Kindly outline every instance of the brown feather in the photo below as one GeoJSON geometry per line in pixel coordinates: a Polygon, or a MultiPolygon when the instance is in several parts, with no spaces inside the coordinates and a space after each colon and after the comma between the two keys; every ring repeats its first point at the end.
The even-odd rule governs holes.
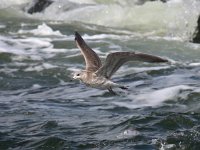
{"type": "Polygon", "coordinates": [[[109,79],[123,64],[129,61],[141,61],[154,63],[155,62],[159,63],[160,62],[167,62],[169,61],[160,57],[147,54],[142,53],[128,52],[116,52],[114,53],[110,53],[107,57],[103,66],[96,71],[96,74],[99,76],[103,76],[109,79]]]}
{"type": "Polygon", "coordinates": [[[85,61],[86,65],[86,70],[89,71],[95,72],[96,71],[100,68],[102,64],[101,65],[101,61],[97,54],[87,45],[78,32],[75,32],[75,41],[78,48],[80,49],[85,61]]]}

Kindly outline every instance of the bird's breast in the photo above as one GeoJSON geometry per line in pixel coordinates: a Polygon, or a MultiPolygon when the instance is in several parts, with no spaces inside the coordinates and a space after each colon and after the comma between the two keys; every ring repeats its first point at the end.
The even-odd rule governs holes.
{"type": "Polygon", "coordinates": [[[107,89],[111,87],[116,86],[114,85],[116,84],[111,81],[103,77],[100,77],[98,76],[94,73],[89,73],[87,74],[86,74],[84,78],[82,80],[86,85],[94,88],[103,89],[107,89]]]}
{"type": "Polygon", "coordinates": [[[89,87],[90,86],[94,88],[107,89],[108,87],[108,82],[110,81],[105,78],[93,76],[93,77],[88,78],[85,82],[85,85],[86,83],[89,87]]]}

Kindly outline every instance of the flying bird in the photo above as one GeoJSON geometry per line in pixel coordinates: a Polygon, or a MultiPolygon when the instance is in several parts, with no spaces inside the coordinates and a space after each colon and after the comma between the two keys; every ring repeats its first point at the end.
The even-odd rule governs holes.
{"type": "Polygon", "coordinates": [[[84,58],[85,62],[86,65],[85,70],[79,71],[74,73],[73,78],[73,79],[77,79],[80,80],[87,85],[94,88],[105,89],[109,90],[110,93],[115,94],[116,94],[113,90],[113,88],[116,88],[127,89],[127,87],[123,85],[116,83],[111,80],[112,75],[125,63],[129,61],[142,61],[146,62],[155,63],[168,62],[168,60],[160,57],[138,52],[116,52],[108,54],[108,55],[103,65],[99,57],[86,43],[83,39],[78,32],[75,32],[75,41],[77,46],[80,50],[84,58]]]}

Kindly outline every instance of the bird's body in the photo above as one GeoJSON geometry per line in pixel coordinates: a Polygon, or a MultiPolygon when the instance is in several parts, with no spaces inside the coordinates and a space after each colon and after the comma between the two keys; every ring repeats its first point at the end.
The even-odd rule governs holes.
{"type": "Polygon", "coordinates": [[[76,32],[75,35],[75,39],[77,46],[81,51],[84,57],[86,64],[86,69],[79,72],[76,72],[73,77],[74,79],[78,79],[80,80],[87,85],[94,88],[104,89],[108,89],[111,93],[115,94],[115,92],[111,89],[115,88],[128,89],[124,86],[116,83],[110,80],[111,76],[125,63],[128,61],[132,61],[137,60],[135,61],[155,62],[167,62],[169,61],[160,57],[142,53],[130,52],[120,52],[110,53],[107,57],[104,64],[102,65],[100,59],[96,53],[87,45],[80,35],[76,32]]]}
{"type": "Polygon", "coordinates": [[[107,80],[106,78],[97,76],[95,72],[94,72],[83,70],[80,76],[81,77],[80,80],[87,85],[91,87],[103,89],[105,89],[107,84],[105,83],[108,82],[108,78],[107,80]]]}
{"type": "Polygon", "coordinates": [[[114,91],[112,91],[112,88],[119,88],[126,89],[126,87],[122,85],[115,83],[112,81],[102,76],[98,76],[95,72],[92,72],[84,70],[80,73],[78,73],[80,77],[79,79],[85,84],[90,87],[101,89],[107,89],[112,93],[114,94],[114,91]]]}

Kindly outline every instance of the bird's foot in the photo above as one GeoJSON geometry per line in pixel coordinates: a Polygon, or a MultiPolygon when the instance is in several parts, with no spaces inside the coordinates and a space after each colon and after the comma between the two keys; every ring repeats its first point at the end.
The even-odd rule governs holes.
{"type": "Polygon", "coordinates": [[[109,92],[114,95],[116,95],[118,94],[111,89],[113,88],[108,88],[109,92]]]}

